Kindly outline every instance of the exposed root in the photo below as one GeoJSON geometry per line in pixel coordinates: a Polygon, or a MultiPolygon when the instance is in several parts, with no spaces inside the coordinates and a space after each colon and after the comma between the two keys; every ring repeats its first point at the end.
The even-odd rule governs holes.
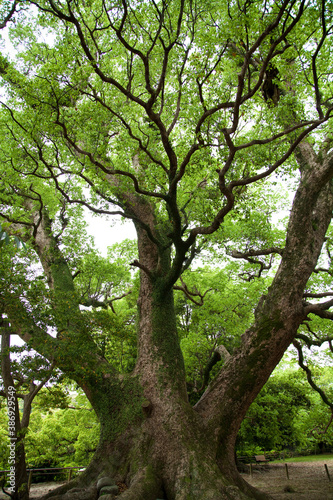
{"type": "Polygon", "coordinates": [[[97,465],[95,460],[93,460],[87,469],[81,474],[70,481],[49,492],[40,499],[43,500],[62,500],[60,499],[69,500],[94,500],[98,498],[96,483],[99,471],[99,467],[97,465]]]}
{"type": "Polygon", "coordinates": [[[119,500],[156,500],[156,498],[163,498],[162,486],[162,482],[154,472],[151,467],[146,467],[135,474],[131,482],[130,487],[119,496],[119,500]]]}
{"type": "Polygon", "coordinates": [[[41,500],[45,500],[52,497],[52,500],[97,500],[98,494],[96,486],[93,486],[85,489],[79,488],[72,488],[64,493],[61,491],[65,488],[61,487],[56,489],[44,496],[43,496],[41,500]],[[50,494],[55,493],[54,496],[50,494]]]}

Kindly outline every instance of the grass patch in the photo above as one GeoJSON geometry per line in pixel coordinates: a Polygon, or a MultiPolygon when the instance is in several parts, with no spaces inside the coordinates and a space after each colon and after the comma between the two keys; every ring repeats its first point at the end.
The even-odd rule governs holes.
{"type": "Polygon", "coordinates": [[[284,460],[275,460],[274,462],[280,463],[289,462],[312,462],[325,460],[330,461],[328,460],[333,460],[333,454],[324,454],[320,455],[312,455],[306,456],[294,457],[288,458],[284,460]]]}

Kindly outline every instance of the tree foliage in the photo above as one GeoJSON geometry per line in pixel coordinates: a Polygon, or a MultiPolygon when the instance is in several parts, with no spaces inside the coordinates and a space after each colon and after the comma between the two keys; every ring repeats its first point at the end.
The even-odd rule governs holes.
{"type": "MultiPolygon", "coordinates": [[[[99,425],[92,409],[84,395],[77,391],[71,393],[63,387],[55,385],[42,390],[34,400],[29,426],[25,436],[25,444],[26,460],[28,468],[41,468],[78,466],[85,467],[88,463],[97,447],[99,434],[99,425]]],[[[4,402],[0,410],[2,440],[1,441],[1,456],[0,467],[5,471],[8,467],[8,445],[6,407],[4,402]]]]}
{"type": "Polygon", "coordinates": [[[16,57],[1,55],[0,68],[4,94],[0,119],[1,196],[0,221],[7,234],[19,237],[40,267],[36,275],[29,266],[11,277],[8,269],[23,267],[22,260],[10,254],[9,245],[3,246],[10,286],[0,290],[1,314],[22,339],[80,384],[101,421],[101,443],[89,469],[78,483],[94,485],[97,462],[131,486],[123,499],[141,496],[150,500],[165,494],[169,498],[263,498],[236,474],[234,458],[236,435],[247,410],[292,341],[309,380],[314,382],[311,370],[304,360],[303,348],[332,338],[313,329],[317,317],[326,322],[332,320],[330,281],[330,224],[333,205],[331,120],[333,91],[330,61],[333,18],[332,6],[326,0],[269,2],[153,1],[90,1],[27,0],[4,11],[16,57]],[[99,256],[86,234],[83,209],[133,221],[137,234],[137,252],[128,244],[123,256],[115,248],[106,260],[99,256]],[[275,192],[283,186],[293,191],[293,201],[283,200],[275,192]],[[287,205],[287,221],[276,222],[274,211],[287,205]],[[108,449],[122,460],[107,464],[108,449]],[[190,402],[185,383],[193,384],[190,402]],[[213,261],[216,273],[206,266],[213,261]],[[204,269],[194,273],[195,263],[204,269]],[[114,354],[124,348],[120,360],[114,354]],[[178,331],[175,304],[179,311],[178,331]],[[213,364],[214,354],[222,359],[213,364]]]}
{"type": "MultiPolygon", "coordinates": [[[[38,468],[45,467],[62,467],[77,466],[86,467],[97,447],[99,435],[99,425],[92,409],[85,397],[81,393],[71,398],[67,397],[66,405],[50,401],[48,395],[45,390],[37,399],[35,409],[31,419],[30,431],[26,439],[27,459],[30,467],[38,468]]],[[[53,394],[51,389],[51,398],[53,394]]]]}
{"type": "MultiPolygon", "coordinates": [[[[323,401],[317,392],[313,391],[307,382],[305,374],[299,369],[277,370],[264,387],[250,408],[242,424],[238,438],[237,450],[239,455],[249,454],[253,455],[259,452],[268,452],[285,450],[293,452],[310,451],[317,452],[322,450],[324,446],[331,448],[332,444],[332,413],[329,407],[323,401]]],[[[317,383],[326,393],[331,400],[331,367],[321,368],[316,377],[317,383]]]]}

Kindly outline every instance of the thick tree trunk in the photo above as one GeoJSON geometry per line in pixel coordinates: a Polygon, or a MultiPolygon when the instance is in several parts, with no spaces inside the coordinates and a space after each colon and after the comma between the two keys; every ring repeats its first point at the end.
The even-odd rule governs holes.
{"type": "MultiPolygon", "coordinates": [[[[172,500],[243,500],[251,498],[263,499],[268,497],[244,484],[241,485],[243,492],[217,464],[217,442],[210,428],[205,425],[204,420],[190,405],[187,399],[183,367],[176,348],[178,341],[172,342],[166,338],[175,324],[171,292],[162,294],[159,286],[149,285],[144,278],[140,296],[140,312],[141,338],[138,367],[133,375],[123,381],[122,399],[126,402],[114,418],[107,412],[103,412],[101,404],[95,404],[95,408],[100,417],[103,428],[101,442],[95,457],[81,478],[77,479],[70,485],[51,493],[47,497],[70,499],[78,498],[75,488],[82,488],[79,498],[97,499],[96,489],[90,486],[97,483],[98,477],[110,476],[117,482],[127,483],[128,489],[119,496],[123,500],[154,500],[161,498],[172,500]],[[119,433],[115,433],[115,428],[122,429],[119,433]],[[67,488],[73,489],[65,495],[67,488]]],[[[100,400],[115,413],[114,399],[110,397],[107,403],[104,389],[94,401],[100,400]]]]}
{"type": "MultiPolygon", "coordinates": [[[[141,275],[141,283],[138,304],[138,359],[134,374],[123,377],[119,385],[105,377],[101,386],[96,385],[89,397],[100,420],[102,429],[100,445],[95,457],[84,474],[70,484],[46,496],[56,499],[90,499],[97,498],[96,484],[99,477],[110,476],[116,481],[125,483],[129,488],[119,496],[122,500],[154,500],[161,498],[172,500],[229,500],[264,499],[268,497],[240,481],[237,486],[226,467],[227,474],[217,465],[218,442],[214,433],[199,413],[192,408],[188,401],[186,389],[184,364],[177,333],[172,288],[166,286],[166,277],[170,268],[170,258],[167,250],[161,252],[151,240],[144,229],[138,226],[139,252],[141,275]]],[[[152,226],[152,214],[149,206],[141,206],[141,220],[145,210],[145,222],[152,226]]]]}

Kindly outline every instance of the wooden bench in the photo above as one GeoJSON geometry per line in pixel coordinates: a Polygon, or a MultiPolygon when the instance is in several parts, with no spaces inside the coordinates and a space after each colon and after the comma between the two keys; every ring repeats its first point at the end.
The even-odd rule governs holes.
{"type": "Polygon", "coordinates": [[[269,462],[269,460],[263,455],[256,455],[255,458],[257,464],[265,464],[269,462]]]}

